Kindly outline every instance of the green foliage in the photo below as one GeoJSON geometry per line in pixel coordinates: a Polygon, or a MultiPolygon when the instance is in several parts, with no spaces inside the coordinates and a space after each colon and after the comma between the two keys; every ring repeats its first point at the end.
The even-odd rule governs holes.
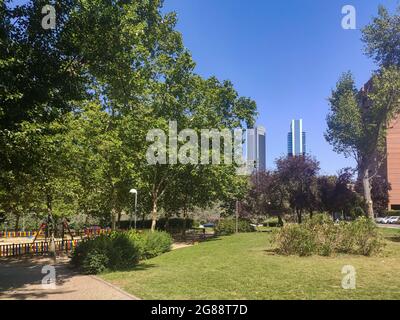
{"type": "Polygon", "coordinates": [[[175,13],[162,13],[163,0],[93,1],[67,1],[57,8],[57,29],[52,31],[42,29],[40,10],[47,1],[31,0],[13,10],[9,1],[0,3],[0,144],[0,209],[17,217],[30,211],[37,215],[44,212],[57,216],[89,215],[114,226],[118,214],[132,210],[132,197],[128,190],[133,187],[139,190],[139,213],[144,215],[151,212],[155,222],[161,209],[169,215],[184,215],[195,206],[201,207],[229,196],[238,184],[234,165],[206,166],[180,165],[148,165],[146,158],[147,147],[146,136],[151,128],[168,129],[168,121],[174,118],[179,124],[179,129],[192,128],[198,131],[203,128],[232,129],[253,124],[256,113],[256,102],[239,95],[230,81],[222,81],[213,77],[205,79],[194,73],[195,63],[183,43],[181,35],[176,29],[177,19],[175,13]]]}
{"type": "Polygon", "coordinates": [[[364,217],[360,218],[353,222],[342,222],[337,226],[328,215],[316,215],[312,218],[307,220],[302,224],[287,224],[281,230],[277,231],[274,237],[274,242],[276,243],[278,253],[285,255],[290,255],[309,256],[315,254],[325,256],[329,256],[335,253],[357,254],[361,255],[370,256],[379,253],[382,249],[384,245],[383,241],[375,224],[372,220],[364,217]]]}
{"type": "Polygon", "coordinates": [[[141,235],[143,238],[143,242],[144,246],[143,247],[142,258],[147,259],[155,257],[164,253],[170,251],[173,240],[169,233],[161,231],[157,231],[155,232],[145,232],[141,235]]]}
{"type": "Polygon", "coordinates": [[[352,217],[360,217],[365,215],[365,211],[362,207],[358,206],[353,209],[352,209],[350,213],[351,213],[352,217]]]}
{"type": "MultiPolygon", "coordinates": [[[[362,177],[365,205],[368,209],[368,216],[372,219],[374,212],[373,199],[371,195],[372,183],[374,173],[378,172],[385,158],[386,132],[388,126],[398,115],[400,111],[400,88],[399,31],[400,21],[398,13],[391,17],[385,7],[379,7],[379,16],[363,29],[363,38],[367,55],[374,58],[381,68],[374,73],[369,81],[365,84],[361,90],[357,90],[354,79],[351,72],[345,73],[339,80],[329,100],[331,110],[327,118],[328,129],[325,135],[327,141],[333,146],[335,151],[343,154],[347,157],[352,157],[356,160],[360,178],[362,177]]],[[[386,199],[379,197],[376,201],[385,203],[386,199]]]]}
{"type": "MultiPolygon", "coordinates": [[[[168,232],[173,234],[179,232],[183,231],[183,228],[187,229],[191,229],[193,227],[194,223],[193,219],[175,218],[161,218],[157,220],[156,226],[156,230],[168,231],[168,232]]],[[[147,219],[145,220],[137,220],[137,229],[150,229],[152,220],[147,219]]],[[[129,221],[120,221],[119,227],[126,230],[129,226],[129,221]]]]}
{"type": "MultiPolygon", "coordinates": [[[[216,225],[215,230],[216,234],[223,235],[230,235],[235,233],[236,231],[236,220],[227,218],[225,219],[221,219],[216,225]]],[[[249,220],[239,219],[238,224],[238,232],[242,233],[253,232],[256,230],[251,226],[249,220]]]]}
{"type": "Polygon", "coordinates": [[[103,235],[95,238],[85,240],[78,245],[74,250],[71,262],[75,267],[79,267],[86,273],[98,273],[107,270],[116,270],[125,269],[133,266],[139,262],[141,248],[140,245],[130,238],[127,234],[121,233],[114,233],[110,236],[103,235]]]}
{"type": "Polygon", "coordinates": [[[363,36],[363,40],[365,44],[365,50],[368,56],[373,58],[379,65],[384,66],[396,65],[400,67],[400,40],[398,35],[400,28],[400,7],[398,7],[396,14],[391,16],[386,8],[380,5],[377,17],[362,30],[363,36]]]}
{"type": "Polygon", "coordinates": [[[398,210],[389,210],[385,211],[385,216],[400,216],[400,211],[398,210]]]}
{"type": "Polygon", "coordinates": [[[83,241],[74,250],[71,261],[72,265],[82,269],[82,271],[88,274],[95,274],[103,272],[107,270],[123,270],[131,268],[135,265],[142,259],[148,259],[157,256],[170,250],[173,241],[171,236],[167,233],[158,231],[154,232],[145,232],[141,233],[132,230],[125,232],[113,232],[110,236],[104,235],[83,241]]]}
{"type": "Polygon", "coordinates": [[[373,220],[365,217],[362,217],[351,223],[341,223],[340,227],[339,246],[339,251],[347,253],[358,254],[369,256],[376,254],[380,252],[384,245],[382,238],[380,234],[376,225],[373,220]]]}
{"type": "Polygon", "coordinates": [[[109,259],[107,255],[103,253],[99,250],[95,250],[88,252],[87,256],[83,259],[82,266],[82,268],[86,274],[98,274],[106,271],[107,270],[107,266],[109,266],[109,259]]]}
{"type": "Polygon", "coordinates": [[[307,256],[312,255],[315,251],[316,244],[314,236],[311,231],[305,228],[298,224],[286,224],[279,232],[276,236],[275,240],[278,245],[278,253],[285,255],[292,255],[307,256]]]}

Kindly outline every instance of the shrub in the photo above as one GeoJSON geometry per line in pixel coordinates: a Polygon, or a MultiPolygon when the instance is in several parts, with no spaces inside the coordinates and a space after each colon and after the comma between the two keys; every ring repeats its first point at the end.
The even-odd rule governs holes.
{"type": "Polygon", "coordinates": [[[140,242],[136,241],[129,233],[121,232],[116,232],[111,234],[110,238],[112,243],[112,251],[109,256],[111,269],[125,269],[131,267],[139,262],[141,251],[141,246],[140,242]]]}
{"type": "Polygon", "coordinates": [[[373,220],[369,219],[365,217],[362,217],[351,223],[341,225],[341,233],[343,236],[340,241],[340,247],[342,252],[349,253],[360,254],[368,256],[378,253],[383,248],[384,244],[382,237],[379,232],[373,220]]]}
{"type": "MultiPolygon", "coordinates": [[[[236,220],[232,219],[221,219],[217,224],[215,228],[215,230],[216,234],[223,235],[230,235],[235,233],[236,231],[236,220]]],[[[238,222],[238,231],[242,233],[251,232],[255,231],[248,220],[240,219],[238,222]]]]}
{"type": "Polygon", "coordinates": [[[316,243],[313,234],[308,229],[304,228],[300,225],[296,224],[287,224],[279,232],[275,234],[275,240],[278,244],[278,253],[285,255],[292,255],[297,254],[301,256],[307,256],[312,255],[315,251],[316,243]]]}
{"type": "Polygon", "coordinates": [[[90,274],[94,274],[102,272],[106,270],[116,270],[131,267],[138,263],[140,256],[140,246],[136,241],[132,240],[128,234],[114,232],[110,236],[104,235],[94,238],[88,239],[80,243],[75,249],[72,254],[71,264],[82,269],[84,273],[90,274]]]}
{"type": "Polygon", "coordinates": [[[142,234],[143,239],[142,242],[142,250],[141,254],[142,258],[147,259],[154,257],[166,252],[170,251],[173,240],[171,236],[167,232],[159,231],[154,232],[146,232],[142,234]]]}
{"type": "Polygon", "coordinates": [[[358,206],[356,207],[352,210],[351,211],[351,216],[354,218],[365,216],[365,212],[363,208],[358,206]]]}
{"type": "Polygon", "coordinates": [[[107,257],[112,250],[111,243],[109,237],[103,235],[98,237],[89,239],[81,242],[73,251],[72,256],[71,263],[76,267],[82,268],[85,273],[96,273],[101,272],[108,268],[109,264],[109,258],[107,261],[103,260],[103,264],[99,265],[101,258],[97,259],[98,261],[96,270],[90,266],[92,265],[91,260],[95,260],[94,256],[102,254],[107,257]],[[85,269],[86,266],[89,269],[85,269]]]}
{"type": "Polygon", "coordinates": [[[314,249],[315,253],[317,253],[323,256],[330,256],[334,251],[336,247],[337,240],[339,229],[334,223],[331,217],[324,214],[319,214],[321,215],[316,215],[312,218],[305,221],[305,229],[309,230],[310,234],[314,237],[314,242],[315,244],[314,249]]]}
{"type": "Polygon", "coordinates": [[[98,237],[85,240],[78,245],[73,252],[71,262],[74,266],[82,269],[84,273],[91,274],[95,274],[103,272],[107,270],[122,270],[136,265],[140,259],[147,259],[157,256],[170,250],[173,240],[171,236],[167,233],[162,231],[140,233],[132,230],[125,232],[114,232],[109,235],[102,235],[98,237]]]}
{"type": "Polygon", "coordinates": [[[338,225],[335,225],[330,217],[325,215],[317,215],[312,218],[307,220],[302,225],[294,224],[288,224],[275,234],[273,240],[277,245],[277,249],[278,253],[286,255],[295,255],[305,256],[315,254],[325,256],[329,256],[336,252],[352,254],[359,254],[367,256],[380,252],[384,244],[381,236],[374,222],[370,219],[362,217],[352,222],[342,222],[338,225]]]}
{"type": "Polygon", "coordinates": [[[83,260],[82,267],[86,274],[97,274],[106,271],[109,264],[109,259],[106,254],[100,252],[96,250],[89,252],[85,258],[83,260]]]}
{"type": "Polygon", "coordinates": [[[267,226],[270,227],[277,227],[281,226],[279,222],[279,219],[276,217],[272,217],[274,218],[270,218],[262,224],[264,225],[262,226],[267,227],[267,226]]]}

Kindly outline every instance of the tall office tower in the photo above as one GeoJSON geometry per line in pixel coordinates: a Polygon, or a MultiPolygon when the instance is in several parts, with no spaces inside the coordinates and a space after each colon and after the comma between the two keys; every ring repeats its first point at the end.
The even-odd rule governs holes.
{"type": "Polygon", "coordinates": [[[247,129],[247,164],[249,167],[259,171],[266,171],[266,132],[265,128],[261,126],[258,126],[253,129],[247,129]]]}
{"type": "Polygon", "coordinates": [[[296,156],[305,155],[306,153],[306,134],[303,130],[303,124],[302,119],[298,120],[292,120],[290,128],[290,132],[288,134],[288,156],[296,156]]]}

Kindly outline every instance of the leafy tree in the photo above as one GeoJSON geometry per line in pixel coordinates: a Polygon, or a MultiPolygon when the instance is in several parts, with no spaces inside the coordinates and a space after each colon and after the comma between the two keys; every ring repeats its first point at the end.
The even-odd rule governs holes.
{"type": "Polygon", "coordinates": [[[351,214],[352,216],[356,215],[355,210],[357,208],[359,208],[362,203],[357,193],[354,189],[353,172],[351,168],[345,168],[339,172],[335,185],[331,200],[335,212],[340,213],[345,217],[351,214]]]}
{"type": "Polygon", "coordinates": [[[264,219],[267,217],[271,210],[283,210],[285,206],[286,194],[278,175],[276,172],[268,171],[254,172],[250,180],[250,188],[243,202],[243,208],[246,214],[251,217],[254,216],[260,219],[264,219]]]}
{"type": "Polygon", "coordinates": [[[84,214],[98,216],[112,221],[113,228],[121,214],[130,210],[129,188],[139,189],[141,209],[151,212],[154,226],[160,210],[184,213],[194,206],[203,206],[234,193],[241,183],[235,176],[235,165],[207,165],[159,164],[150,167],[146,160],[146,134],[151,127],[167,130],[169,120],[178,121],[179,129],[192,128],[200,132],[202,128],[231,129],[253,124],[256,110],[255,101],[239,96],[229,81],[220,81],[215,78],[205,79],[193,73],[195,64],[184,45],[180,34],[175,30],[176,14],[161,14],[162,0],[119,1],[91,0],[85,1],[67,0],[57,4],[57,22],[55,30],[42,30],[41,25],[41,9],[46,2],[42,0],[11,8],[8,1],[1,3],[0,58],[1,81],[0,86],[0,150],[4,156],[0,160],[0,206],[18,217],[23,211],[33,211],[53,218],[84,214]],[[174,196],[174,187],[181,192],[174,196]]]}
{"type": "Polygon", "coordinates": [[[385,7],[379,5],[378,16],[374,18],[372,22],[363,29],[363,35],[362,39],[365,44],[365,51],[368,56],[374,59],[377,64],[382,67],[390,67],[395,66],[400,67],[400,39],[399,35],[400,25],[400,5],[397,9],[395,14],[391,15],[385,7]]]}
{"type": "Polygon", "coordinates": [[[399,15],[390,16],[388,12],[384,7],[379,7],[379,16],[363,29],[363,38],[367,55],[374,58],[381,69],[374,73],[371,79],[359,93],[356,87],[351,73],[344,74],[340,79],[329,100],[331,111],[327,119],[328,127],[326,134],[327,141],[333,145],[334,150],[347,156],[352,156],[356,161],[360,179],[363,185],[363,190],[368,216],[373,217],[373,199],[371,193],[371,182],[378,173],[381,165],[385,159],[385,140],[387,127],[398,115],[400,111],[400,77],[399,42],[398,31],[400,27],[399,15]]]}
{"type": "Polygon", "coordinates": [[[380,213],[380,214],[384,213],[387,209],[389,205],[389,191],[391,190],[391,186],[389,182],[381,176],[379,175],[372,180],[372,190],[371,190],[373,202],[374,202],[374,211],[380,213]]]}
{"type": "Polygon", "coordinates": [[[363,189],[368,215],[373,218],[373,203],[371,193],[371,180],[376,176],[385,156],[385,141],[387,126],[396,116],[400,110],[400,71],[396,68],[383,69],[374,75],[372,79],[360,93],[357,90],[351,73],[344,74],[333,91],[330,99],[331,111],[327,118],[328,129],[325,135],[327,141],[334,146],[334,150],[347,156],[351,156],[356,160],[358,172],[363,184],[363,189]]]}
{"type": "Polygon", "coordinates": [[[291,209],[297,216],[298,223],[301,223],[303,213],[307,210],[311,213],[315,207],[316,191],[316,180],[319,169],[319,162],[315,159],[308,155],[304,156],[294,157],[283,157],[276,160],[277,172],[280,182],[285,188],[287,195],[287,199],[291,209]]]}

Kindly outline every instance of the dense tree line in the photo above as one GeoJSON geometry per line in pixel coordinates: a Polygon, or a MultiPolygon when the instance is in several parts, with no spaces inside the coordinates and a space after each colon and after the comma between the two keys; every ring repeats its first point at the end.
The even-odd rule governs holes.
{"type": "Polygon", "coordinates": [[[57,17],[55,29],[44,30],[41,25],[42,15],[41,10],[48,1],[36,0],[20,6],[12,6],[10,1],[0,1],[0,210],[17,218],[15,228],[19,228],[18,221],[22,214],[30,214],[50,220],[82,214],[99,217],[115,226],[121,214],[132,210],[132,196],[128,193],[131,187],[139,190],[139,209],[142,214],[152,213],[153,227],[162,210],[166,215],[183,214],[195,206],[204,207],[217,200],[232,196],[243,183],[235,174],[235,165],[202,165],[166,164],[148,165],[145,154],[150,144],[145,140],[149,129],[158,128],[167,131],[170,119],[178,122],[178,130],[189,128],[199,131],[203,128],[232,129],[253,125],[257,105],[249,98],[240,97],[230,81],[221,81],[213,77],[205,79],[194,72],[195,63],[183,43],[182,36],[175,28],[177,20],[175,13],[161,14],[163,0],[149,1],[143,0],[121,1],[92,0],[82,1],[69,0],[57,1],[55,6],[57,17]]]}
{"type": "Polygon", "coordinates": [[[329,213],[334,219],[341,218],[353,218],[364,214],[362,197],[356,191],[356,182],[353,171],[349,168],[339,171],[337,175],[325,176],[319,174],[319,162],[311,156],[282,157],[276,160],[276,167],[275,171],[255,172],[251,178],[249,192],[243,200],[241,215],[262,221],[271,216],[277,216],[281,219],[285,215],[293,215],[293,220],[301,223],[307,213],[311,218],[314,213],[329,213]]]}

